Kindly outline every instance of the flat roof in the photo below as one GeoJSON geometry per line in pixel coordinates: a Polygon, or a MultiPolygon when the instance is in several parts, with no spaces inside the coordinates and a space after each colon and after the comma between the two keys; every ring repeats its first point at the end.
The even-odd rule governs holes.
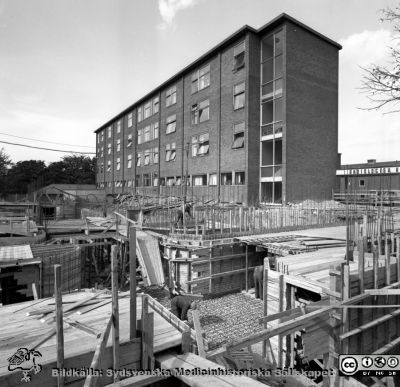
{"type": "Polygon", "coordinates": [[[349,164],[345,164],[341,165],[340,170],[355,169],[366,168],[370,168],[391,167],[400,167],[400,161],[395,160],[397,161],[385,161],[375,162],[377,161],[371,162],[361,163],[349,164]]]}
{"type": "Polygon", "coordinates": [[[152,90],[118,114],[94,131],[96,133],[113,123],[116,120],[122,117],[132,110],[133,108],[146,100],[159,90],[164,88],[169,84],[174,82],[178,78],[186,74],[206,60],[241,36],[248,32],[251,32],[255,34],[260,35],[264,33],[268,30],[272,29],[286,21],[289,21],[318,37],[335,46],[338,50],[343,49],[341,45],[331,39],[311,28],[296,19],[285,13],[283,13],[278,16],[258,29],[245,25],[195,60],[161,84],[152,90]]]}

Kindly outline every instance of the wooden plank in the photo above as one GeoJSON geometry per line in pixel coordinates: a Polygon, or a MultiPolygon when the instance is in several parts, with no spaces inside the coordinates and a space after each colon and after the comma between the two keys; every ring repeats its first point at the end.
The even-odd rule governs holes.
{"type": "Polygon", "coordinates": [[[148,363],[148,358],[149,360],[147,348],[146,342],[147,344],[147,333],[148,333],[146,329],[148,322],[148,296],[144,295],[142,299],[142,311],[141,326],[140,331],[141,329],[142,343],[141,365],[142,370],[143,369],[148,369],[149,364],[148,363]]]}
{"type": "MultiPolygon", "coordinates": [[[[64,345],[63,322],[62,297],[61,289],[62,285],[61,278],[61,265],[54,265],[54,290],[56,302],[55,312],[56,314],[56,333],[57,339],[56,343],[57,349],[57,369],[64,369],[64,345]]],[[[62,374],[57,375],[57,383],[58,387],[64,386],[64,378],[62,374]]]]}
{"type": "Polygon", "coordinates": [[[196,336],[196,342],[199,356],[203,358],[206,358],[203,339],[202,334],[198,310],[192,310],[192,313],[194,325],[196,336]]]}
{"type": "MultiPolygon", "coordinates": [[[[104,330],[98,340],[93,358],[92,359],[90,366],[91,369],[98,369],[100,364],[101,358],[106,346],[113,321],[112,314],[109,318],[104,330]]],[[[92,373],[85,379],[84,387],[95,387],[97,382],[97,377],[92,373]]]]}
{"type": "Polygon", "coordinates": [[[282,323],[272,328],[265,329],[261,331],[241,339],[235,340],[230,344],[226,345],[226,349],[233,350],[238,349],[254,344],[271,337],[294,330],[298,330],[302,326],[304,327],[307,322],[317,317],[321,317],[330,312],[333,308],[329,306],[294,319],[287,322],[282,323]]]}
{"type": "MultiPolygon", "coordinates": [[[[80,306],[85,304],[88,301],[98,297],[99,296],[109,291],[105,289],[96,293],[81,300],[76,302],[70,306],[65,307],[64,310],[64,314],[80,306]]],[[[54,313],[53,315],[47,317],[40,320],[42,322],[50,322],[54,321],[55,317],[54,313]]]]}
{"type": "Polygon", "coordinates": [[[92,305],[88,305],[87,307],[82,308],[76,312],[77,314],[82,315],[87,313],[91,311],[101,307],[112,302],[112,301],[110,298],[109,300],[105,300],[100,302],[98,302],[92,305]]]}
{"type": "Polygon", "coordinates": [[[32,291],[34,299],[34,300],[38,300],[38,295],[36,287],[36,283],[34,281],[32,284],[32,291]]]}
{"type": "MultiPolygon", "coordinates": [[[[112,294],[112,318],[113,324],[112,329],[113,357],[113,366],[115,370],[119,369],[119,364],[120,352],[119,343],[120,337],[119,328],[119,316],[118,293],[118,246],[114,245],[111,248],[111,272],[112,294]]],[[[114,376],[114,382],[119,381],[119,375],[117,372],[114,376]]]]}

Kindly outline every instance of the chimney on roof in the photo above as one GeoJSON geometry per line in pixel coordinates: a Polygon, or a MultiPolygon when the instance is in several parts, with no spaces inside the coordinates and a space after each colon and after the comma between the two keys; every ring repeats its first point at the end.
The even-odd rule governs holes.
{"type": "Polygon", "coordinates": [[[376,159],[368,159],[367,162],[368,164],[372,164],[376,163],[376,159]]]}

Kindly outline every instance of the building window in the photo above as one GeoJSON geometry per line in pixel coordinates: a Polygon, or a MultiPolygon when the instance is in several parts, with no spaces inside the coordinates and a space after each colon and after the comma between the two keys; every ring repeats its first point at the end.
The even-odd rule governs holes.
{"type": "Polygon", "coordinates": [[[182,180],[180,176],[177,176],[175,179],[175,185],[180,185],[182,184],[182,180]]]}
{"type": "Polygon", "coordinates": [[[240,69],[245,66],[245,43],[244,41],[238,45],[234,47],[234,54],[233,52],[234,60],[234,65],[233,70],[236,71],[240,69]]]}
{"type": "Polygon", "coordinates": [[[175,143],[166,144],[166,152],[165,161],[169,162],[170,161],[174,161],[176,157],[176,143],[174,142],[175,143]]]}
{"type": "Polygon", "coordinates": [[[359,187],[364,187],[365,185],[365,180],[364,179],[360,179],[359,182],[359,187]]]}
{"type": "Polygon", "coordinates": [[[193,186],[203,186],[207,185],[207,175],[194,175],[193,178],[193,186]]]}
{"type": "Polygon", "coordinates": [[[158,186],[159,181],[158,176],[158,175],[155,171],[153,174],[153,186],[158,186]]]}
{"type": "Polygon", "coordinates": [[[215,173],[209,175],[209,185],[212,186],[216,186],[217,184],[217,174],[215,173]]]}
{"type": "Polygon", "coordinates": [[[209,135],[210,134],[206,133],[201,135],[195,136],[192,137],[192,157],[203,156],[209,154],[209,135]]]}
{"type": "Polygon", "coordinates": [[[159,160],[159,152],[158,147],[155,147],[153,150],[153,162],[154,164],[158,164],[159,160]]]}
{"type": "Polygon", "coordinates": [[[160,186],[165,186],[165,178],[164,177],[160,177],[159,182],[160,180],[160,186]]]}
{"type": "Polygon", "coordinates": [[[143,130],[141,127],[139,130],[138,128],[138,132],[137,136],[138,140],[138,144],[144,143],[143,142],[143,130]]]}
{"type": "Polygon", "coordinates": [[[209,99],[206,100],[201,102],[197,104],[197,103],[192,105],[191,114],[191,120],[192,124],[196,124],[209,120],[210,111],[209,110],[209,99]]]}
{"type": "Polygon", "coordinates": [[[151,175],[148,173],[144,174],[143,175],[143,186],[147,186],[145,187],[151,186],[151,175]]]}
{"type": "Polygon", "coordinates": [[[227,172],[229,173],[221,173],[221,185],[232,185],[232,172],[227,172]]]}
{"type": "Polygon", "coordinates": [[[132,180],[127,180],[127,186],[128,188],[132,187],[132,180]]]}
{"type": "Polygon", "coordinates": [[[150,134],[150,130],[151,128],[149,124],[148,126],[144,127],[143,132],[143,142],[147,142],[151,140],[150,134]]]}
{"type": "Polygon", "coordinates": [[[136,157],[136,166],[139,167],[142,165],[142,154],[140,153],[138,153],[136,157]]]}
{"type": "Polygon", "coordinates": [[[108,127],[108,138],[111,138],[112,132],[112,127],[110,127],[112,126],[108,127]]]}
{"type": "Polygon", "coordinates": [[[101,146],[100,151],[100,157],[104,157],[104,146],[101,146]]]}
{"type": "Polygon", "coordinates": [[[110,156],[111,152],[111,143],[110,143],[108,144],[107,145],[107,154],[109,154],[110,156]]]}
{"type": "Polygon", "coordinates": [[[116,170],[119,171],[121,167],[121,163],[120,158],[117,158],[116,165],[116,170]]]}
{"type": "Polygon", "coordinates": [[[104,131],[101,131],[101,142],[104,142],[104,131]]]}
{"type": "Polygon", "coordinates": [[[167,117],[166,122],[166,134],[168,134],[172,133],[176,131],[176,114],[170,115],[172,116],[167,117]]]}
{"type": "Polygon", "coordinates": [[[127,148],[131,147],[132,145],[133,140],[132,139],[132,134],[129,134],[127,138],[127,148]]]}
{"type": "Polygon", "coordinates": [[[117,152],[120,152],[121,146],[121,139],[118,139],[117,142],[117,152]]]}
{"type": "Polygon", "coordinates": [[[234,86],[233,93],[233,98],[234,110],[236,110],[244,107],[245,103],[245,83],[243,82],[239,84],[234,86]]]}
{"type": "Polygon", "coordinates": [[[245,126],[245,122],[239,122],[241,123],[234,124],[233,127],[233,141],[232,148],[235,149],[239,149],[244,147],[244,136],[245,126]]]}
{"type": "Polygon", "coordinates": [[[117,133],[120,133],[121,131],[121,121],[117,121],[117,133]]]}
{"type": "Polygon", "coordinates": [[[234,184],[237,185],[244,185],[245,183],[245,172],[235,172],[235,180],[234,184]]]}
{"type": "Polygon", "coordinates": [[[174,186],[175,184],[175,177],[167,177],[166,180],[166,185],[169,186],[174,186]]]}
{"type": "Polygon", "coordinates": [[[143,111],[144,109],[144,119],[149,118],[151,115],[151,101],[147,101],[149,102],[145,103],[144,107],[143,111]]]}
{"type": "Polygon", "coordinates": [[[104,171],[104,164],[105,163],[101,162],[100,169],[100,173],[103,173],[104,171]]]}
{"type": "Polygon", "coordinates": [[[107,172],[110,172],[111,170],[111,164],[112,166],[110,159],[107,163],[107,172]]]}
{"type": "Polygon", "coordinates": [[[132,166],[132,156],[131,154],[127,156],[127,167],[129,170],[132,166]]]}
{"type": "Polygon", "coordinates": [[[138,122],[141,122],[143,119],[143,108],[141,105],[139,108],[138,106],[137,114],[137,118],[138,122]]]}
{"type": "Polygon", "coordinates": [[[133,114],[132,112],[128,114],[128,118],[127,122],[128,128],[132,126],[133,124],[133,114]]]}
{"type": "Polygon", "coordinates": [[[135,187],[137,187],[142,186],[141,177],[141,175],[139,174],[135,176],[135,187]]]}
{"type": "Polygon", "coordinates": [[[155,114],[159,112],[159,98],[158,96],[153,99],[153,109],[152,113],[155,114]]]}
{"type": "Polygon", "coordinates": [[[150,163],[150,150],[145,150],[144,157],[144,165],[149,165],[150,163]]]}
{"type": "Polygon", "coordinates": [[[159,136],[159,123],[158,121],[152,124],[152,139],[157,139],[159,136]]]}
{"type": "Polygon", "coordinates": [[[191,86],[192,93],[194,93],[207,87],[210,85],[210,65],[208,64],[209,65],[205,66],[197,71],[192,75],[192,88],[191,86]]]}
{"type": "Polygon", "coordinates": [[[168,107],[176,103],[177,97],[177,90],[176,85],[174,85],[166,91],[166,107],[168,107]]]}

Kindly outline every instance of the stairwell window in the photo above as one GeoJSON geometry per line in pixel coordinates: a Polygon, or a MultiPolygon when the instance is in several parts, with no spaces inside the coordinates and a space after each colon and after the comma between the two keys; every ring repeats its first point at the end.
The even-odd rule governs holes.
{"type": "Polygon", "coordinates": [[[234,52],[233,54],[234,58],[234,62],[233,71],[237,71],[245,66],[245,42],[243,41],[238,45],[234,47],[234,52]]]}
{"type": "Polygon", "coordinates": [[[117,121],[117,133],[120,133],[121,131],[121,121],[117,121]]]}
{"type": "Polygon", "coordinates": [[[244,147],[244,138],[245,126],[245,122],[239,122],[241,123],[234,124],[233,127],[233,140],[232,149],[239,149],[244,147]]]}
{"type": "Polygon", "coordinates": [[[120,152],[121,148],[121,139],[118,139],[117,142],[117,152],[120,152]]]}
{"type": "Polygon", "coordinates": [[[133,124],[133,114],[132,112],[128,114],[128,117],[127,122],[128,128],[132,126],[133,124]]]}
{"type": "Polygon", "coordinates": [[[130,169],[131,169],[132,165],[132,156],[131,154],[127,156],[127,168],[130,169]]]}
{"type": "Polygon", "coordinates": [[[142,165],[142,153],[138,153],[136,157],[136,166],[139,167],[142,165]]]}
{"type": "Polygon", "coordinates": [[[100,169],[100,173],[103,173],[104,171],[104,164],[105,163],[101,162],[100,169]]]}
{"type": "Polygon", "coordinates": [[[210,64],[207,65],[201,68],[194,73],[192,75],[192,80],[191,78],[192,83],[191,88],[192,94],[209,86],[210,84],[210,64]]]}
{"type": "Polygon", "coordinates": [[[110,159],[107,163],[107,172],[110,172],[111,170],[111,163],[110,159]]]}
{"type": "Polygon", "coordinates": [[[144,165],[149,165],[150,163],[150,150],[145,150],[144,157],[144,165]]]}
{"type": "Polygon", "coordinates": [[[141,105],[139,108],[138,106],[137,113],[137,121],[140,122],[143,120],[143,108],[141,105]]]}
{"type": "Polygon", "coordinates": [[[157,147],[156,146],[153,150],[153,162],[154,164],[158,164],[159,160],[159,148],[157,147]]]}
{"type": "Polygon", "coordinates": [[[142,144],[143,140],[143,129],[141,128],[136,132],[138,132],[137,136],[138,140],[138,144],[142,144]]]}
{"type": "Polygon", "coordinates": [[[108,138],[111,138],[112,132],[112,128],[110,125],[108,128],[108,138]]]}
{"type": "Polygon", "coordinates": [[[236,110],[244,107],[245,105],[245,83],[243,82],[239,84],[234,86],[233,93],[233,100],[234,110],[236,110]]]}
{"type": "Polygon", "coordinates": [[[130,148],[131,147],[133,142],[132,135],[133,134],[129,134],[127,138],[127,148],[130,148]]]}
{"type": "Polygon", "coordinates": [[[119,171],[121,167],[121,159],[119,158],[117,158],[116,165],[116,170],[119,171]]]}
{"type": "Polygon", "coordinates": [[[108,144],[107,145],[107,154],[109,154],[110,156],[111,152],[111,143],[110,143],[108,144]]]}
{"type": "Polygon", "coordinates": [[[176,114],[170,115],[172,116],[167,117],[166,122],[166,134],[168,134],[172,133],[176,131],[176,114]]]}
{"type": "Polygon", "coordinates": [[[155,114],[159,112],[159,98],[158,96],[153,99],[153,112],[151,113],[155,114]]]}

